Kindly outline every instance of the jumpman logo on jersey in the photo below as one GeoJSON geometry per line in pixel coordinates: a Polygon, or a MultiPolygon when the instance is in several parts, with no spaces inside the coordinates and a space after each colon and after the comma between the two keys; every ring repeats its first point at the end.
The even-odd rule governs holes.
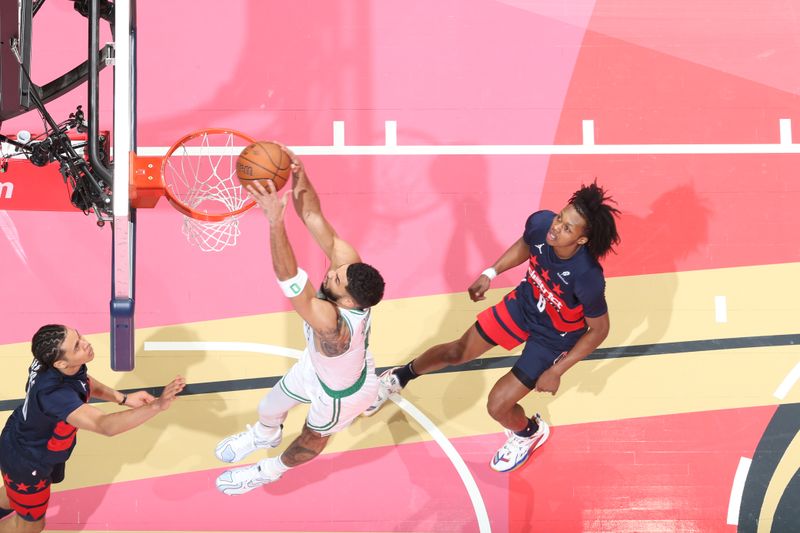
{"type": "Polygon", "coordinates": [[[544,245],[544,243],[540,243],[542,244],[537,244],[533,245],[537,248],[539,254],[541,255],[543,253],[542,249],[544,245]]]}

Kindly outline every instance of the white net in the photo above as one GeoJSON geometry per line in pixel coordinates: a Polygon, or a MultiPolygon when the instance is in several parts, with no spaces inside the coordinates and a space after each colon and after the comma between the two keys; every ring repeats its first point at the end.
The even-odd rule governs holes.
{"type": "Polygon", "coordinates": [[[163,173],[168,199],[185,213],[182,230],[188,241],[206,252],[217,252],[236,244],[240,233],[238,215],[253,205],[247,194],[241,186],[236,175],[236,161],[241,150],[253,140],[237,132],[221,130],[204,130],[187,136],[174,146],[164,160],[163,173]]]}
{"type": "Polygon", "coordinates": [[[188,242],[206,252],[219,252],[229,246],[235,246],[240,233],[238,222],[238,217],[234,216],[229,217],[219,222],[208,222],[184,216],[182,231],[188,242]]]}

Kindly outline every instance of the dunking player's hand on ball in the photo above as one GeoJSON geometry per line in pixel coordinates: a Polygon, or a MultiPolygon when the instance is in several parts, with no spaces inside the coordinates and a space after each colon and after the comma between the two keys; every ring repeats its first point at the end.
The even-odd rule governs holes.
{"type": "Polygon", "coordinates": [[[264,213],[270,225],[283,222],[286,208],[291,190],[285,192],[281,195],[278,194],[274,184],[271,180],[267,180],[267,188],[265,189],[259,182],[255,182],[247,186],[246,188],[264,213]]]}

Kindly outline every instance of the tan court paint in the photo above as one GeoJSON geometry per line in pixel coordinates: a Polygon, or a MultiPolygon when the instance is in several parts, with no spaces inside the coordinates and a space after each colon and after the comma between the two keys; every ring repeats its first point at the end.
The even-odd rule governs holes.
{"type": "MultiPolygon", "coordinates": [[[[556,426],[637,417],[776,404],[772,393],[797,360],[796,347],[784,346],[581,362],[565,376],[558,399],[533,393],[522,402],[526,408],[539,411],[556,426]]],[[[606,345],[611,346],[787,333],[795,330],[789,305],[799,300],[800,287],[782,285],[779,280],[799,277],[800,264],[790,264],[609,279],[607,292],[612,312],[612,333],[606,345]],[[762,287],[762,294],[782,294],[784,301],[751,301],[746,281],[757,275],[774,281],[776,287],[762,287]],[[714,319],[714,296],[721,294],[728,298],[728,324],[717,324],[714,319]]],[[[115,437],[111,447],[109,439],[83,431],[71,463],[77,463],[58,490],[222,467],[213,455],[213,447],[222,436],[238,431],[255,420],[255,407],[264,390],[229,392],[185,397],[168,412],[132,432],[115,437]],[[84,462],[92,468],[78,468],[84,462]]],[[[474,304],[460,294],[385,301],[375,314],[373,347],[378,367],[398,364],[431,344],[456,338],[487,303],[474,304]]],[[[106,384],[122,389],[161,385],[177,372],[185,375],[190,383],[281,375],[293,362],[285,358],[253,354],[213,352],[138,352],[136,372],[118,375],[108,368],[107,335],[90,335],[98,356],[90,371],[106,384]]],[[[489,387],[508,369],[429,376],[412,384],[406,394],[449,438],[498,433],[500,428],[484,412],[489,387]]],[[[301,349],[302,343],[300,324],[293,312],[264,315],[138,330],[137,343],[150,340],[259,342],[301,349]]],[[[391,403],[373,419],[361,419],[331,441],[328,452],[430,440],[420,427],[391,403]]],[[[29,358],[28,343],[0,346],[0,393],[4,399],[21,397],[29,358]]],[[[287,419],[287,442],[298,433],[306,412],[299,407],[287,419]]],[[[507,290],[493,290],[486,302],[496,302],[507,290]]],[[[800,401],[798,386],[783,401],[800,401]]],[[[499,347],[487,355],[508,355],[499,347]]],[[[103,409],[114,410],[119,407],[105,404],[103,409]]],[[[8,412],[0,414],[2,423],[8,412]]]]}

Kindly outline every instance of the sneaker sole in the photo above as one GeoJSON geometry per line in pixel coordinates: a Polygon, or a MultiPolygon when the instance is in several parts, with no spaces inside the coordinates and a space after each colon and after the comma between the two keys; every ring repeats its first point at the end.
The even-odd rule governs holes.
{"type": "Polygon", "coordinates": [[[379,405],[373,408],[371,406],[361,413],[362,416],[370,417],[376,414],[381,409],[388,399],[386,400],[385,400],[379,405]]]}

